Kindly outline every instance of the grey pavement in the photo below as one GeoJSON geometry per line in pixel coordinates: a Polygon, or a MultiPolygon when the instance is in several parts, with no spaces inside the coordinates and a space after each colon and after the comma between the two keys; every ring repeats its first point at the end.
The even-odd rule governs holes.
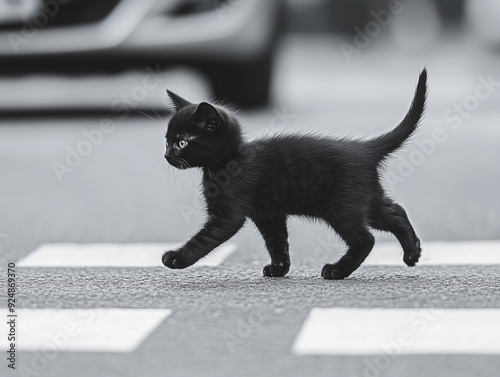
{"type": "MultiPolygon", "coordinates": [[[[274,375],[363,376],[364,360],[375,358],[370,356],[322,357],[292,355],[290,351],[297,333],[312,307],[451,308],[499,308],[499,267],[426,267],[411,269],[403,267],[363,267],[350,279],[343,281],[325,281],[319,277],[320,260],[315,268],[303,267],[298,261],[287,278],[267,279],[260,275],[262,263],[246,266],[237,255],[227,261],[227,267],[203,270],[187,270],[179,273],[162,269],[79,269],[77,273],[63,269],[24,269],[20,275],[19,285],[22,293],[19,299],[23,306],[35,308],[92,308],[96,307],[171,308],[174,312],[132,355],[60,352],[41,375],[46,376],[68,375],[85,376],[97,374],[108,376],[270,376],[274,375]]],[[[429,376],[493,376],[500,366],[498,356],[459,355],[423,356],[399,356],[383,376],[429,376]]],[[[30,365],[34,353],[21,353],[20,362],[30,365]]]]}

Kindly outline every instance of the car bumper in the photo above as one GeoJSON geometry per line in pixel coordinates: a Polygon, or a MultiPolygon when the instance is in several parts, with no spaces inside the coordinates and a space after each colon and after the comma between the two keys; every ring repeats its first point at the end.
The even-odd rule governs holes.
{"type": "Polygon", "coordinates": [[[0,56],[27,56],[97,52],[145,53],[168,57],[235,58],[245,59],[259,54],[268,48],[275,30],[279,1],[259,0],[234,1],[223,5],[213,1],[213,10],[179,17],[169,15],[169,11],[179,4],[180,0],[121,0],[108,15],[99,21],[86,24],[44,27],[43,17],[31,17],[18,28],[0,30],[0,56]]]}

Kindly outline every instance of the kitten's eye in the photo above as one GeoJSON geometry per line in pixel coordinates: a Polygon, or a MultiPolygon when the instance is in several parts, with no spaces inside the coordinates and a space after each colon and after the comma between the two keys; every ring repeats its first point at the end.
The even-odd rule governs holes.
{"type": "Polygon", "coordinates": [[[188,142],[184,140],[180,140],[178,143],[179,148],[182,149],[186,147],[188,143],[188,142]]]}

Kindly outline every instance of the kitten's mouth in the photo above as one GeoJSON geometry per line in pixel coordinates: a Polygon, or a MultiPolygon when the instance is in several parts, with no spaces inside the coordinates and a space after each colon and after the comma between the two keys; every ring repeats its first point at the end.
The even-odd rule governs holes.
{"type": "Polygon", "coordinates": [[[168,163],[178,169],[183,170],[190,168],[189,162],[188,164],[187,161],[183,160],[181,160],[169,157],[166,157],[168,163]]]}

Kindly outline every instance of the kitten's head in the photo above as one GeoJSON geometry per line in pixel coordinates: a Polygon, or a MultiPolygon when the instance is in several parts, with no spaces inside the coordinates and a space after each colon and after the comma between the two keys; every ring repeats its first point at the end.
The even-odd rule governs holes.
{"type": "Polygon", "coordinates": [[[242,140],[241,130],[238,122],[230,112],[222,107],[204,102],[193,104],[172,92],[166,90],[174,105],[176,111],[169,122],[166,136],[166,150],[165,157],[170,164],[177,168],[182,169],[193,167],[203,167],[220,166],[235,157],[242,140]]]}

